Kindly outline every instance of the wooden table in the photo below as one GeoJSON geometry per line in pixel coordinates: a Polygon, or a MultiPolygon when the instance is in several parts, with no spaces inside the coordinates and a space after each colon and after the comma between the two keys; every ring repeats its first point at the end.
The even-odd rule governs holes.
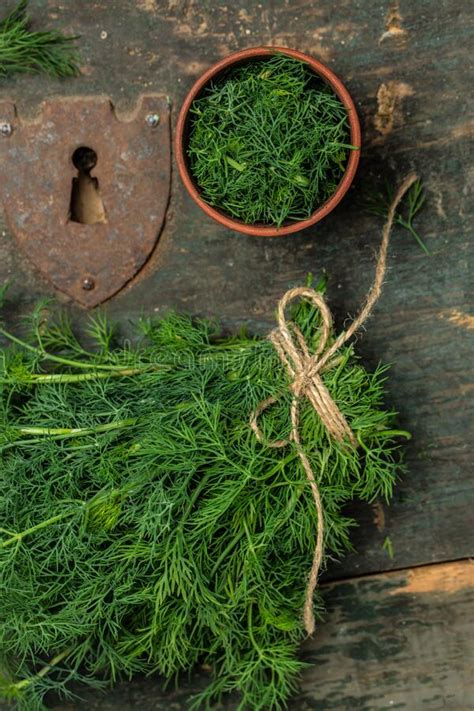
{"type": "MultiPolygon", "coordinates": [[[[381,223],[361,210],[361,195],[389,180],[394,185],[413,167],[422,175],[428,202],[416,222],[433,256],[426,256],[409,234],[397,230],[390,249],[390,269],[382,298],[356,347],[370,367],[381,361],[393,363],[388,388],[402,426],[414,434],[406,448],[408,468],[389,508],[383,501],[354,510],[361,524],[354,537],[357,552],[329,568],[324,582],[329,615],[302,653],[316,664],[304,676],[301,695],[289,705],[294,711],[420,709],[463,711],[474,708],[474,565],[468,558],[474,554],[474,484],[469,447],[473,440],[473,393],[472,237],[469,233],[469,157],[473,128],[469,113],[467,66],[471,58],[472,24],[468,0],[382,2],[378,0],[289,0],[222,2],[207,0],[96,0],[92,2],[31,0],[32,17],[81,36],[82,77],[59,83],[39,76],[0,81],[0,98],[12,97],[24,112],[33,112],[41,99],[54,94],[106,93],[119,105],[131,104],[141,91],[158,91],[171,97],[174,118],[189,85],[210,63],[239,48],[264,44],[296,47],[321,59],[340,75],[356,101],[364,129],[361,165],[353,189],[330,217],[310,230],[282,239],[257,239],[230,232],[206,218],[187,196],[175,172],[167,221],[156,251],[139,277],[105,307],[115,319],[175,309],[221,318],[228,328],[244,324],[261,333],[272,327],[275,304],[287,287],[302,284],[309,270],[317,277],[325,270],[329,278],[329,300],[339,326],[359,307],[373,275],[373,253],[379,242],[381,223]],[[393,546],[393,558],[382,545],[388,536],[393,546]]],[[[163,692],[156,681],[136,680],[103,697],[88,696],[87,708],[113,711],[185,709],[189,687],[163,692]]],[[[38,297],[52,294],[49,286],[14,247],[8,228],[0,229],[0,283],[9,278],[16,307],[9,320],[28,310],[38,297]]],[[[63,711],[84,708],[81,703],[57,706],[63,711]]]]}

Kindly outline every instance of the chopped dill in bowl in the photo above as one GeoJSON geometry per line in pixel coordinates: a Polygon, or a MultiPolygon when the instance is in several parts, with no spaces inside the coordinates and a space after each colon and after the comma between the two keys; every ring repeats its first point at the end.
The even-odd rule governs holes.
{"type": "Polygon", "coordinates": [[[280,227],[285,223],[306,219],[335,192],[344,174],[351,146],[349,124],[346,108],[330,86],[315,74],[309,64],[280,53],[273,56],[234,67],[211,83],[191,105],[188,150],[189,166],[202,198],[207,203],[248,224],[258,223],[280,227]]]}

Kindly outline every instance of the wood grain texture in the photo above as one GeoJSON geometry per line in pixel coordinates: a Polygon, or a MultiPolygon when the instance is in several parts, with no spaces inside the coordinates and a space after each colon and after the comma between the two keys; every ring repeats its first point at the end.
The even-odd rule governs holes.
{"type": "Polygon", "coordinates": [[[471,612],[474,601],[474,563],[470,561],[421,567],[405,571],[388,573],[340,582],[327,587],[328,621],[320,627],[319,634],[307,647],[306,658],[316,666],[304,676],[302,695],[294,707],[300,711],[341,711],[345,709],[359,709],[365,711],[387,711],[391,709],[403,709],[407,711],[436,710],[468,711],[474,707],[474,689],[472,685],[472,671],[474,660],[474,645],[472,641],[471,612]]]}
{"type": "MultiPolygon", "coordinates": [[[[289,703],[291,711],[389,711],[396,709],[407,711],[470,711],[474,706],[474,689],[472,683],[472,670],[474,662],[474,561],[432,565],[399,572],[393,572],[333,583],[325,586],[327,609],[326,621],[320,624],[313,639],[304,645],[301,656],[313,666],[304,673],[300,695],[289,703]]],[[[190,696],[205,682],[205,676],[196,675],[191,682],[180,685],[179,690],[163,691],[158,680],[140,679],[119,686],[104,696],[88,693],[81,702],[56,704],[53,711],[79,711],[85,708],[96,711],[186,711],[190,696]]],[[[230,702],[225,707],[230,711],[235,710],[237,704],[230,702]]]]}
{"type": "MultiPolygon", "coordinates": [[[[207,219],[186,195],[175,173],[166,226],[158,247],[140,276],[106,307],[110,315],[123,321],[140,313],[160,313],[171,308],[221,318],[230,329],[244,323],[260,333],[271,328],[276,301],[288,287],[302,284],[309,270],[317,276],[325,269],[329,276],[329,301],[339,325],[360,306],[373,274],[373,253],[380,240],[380,222],[361,211],[361,199],[366,189],[379,186],[386,177],[392,184],[414,167],[423,176],[429,200],[417,224],[434,256],[426,257],[411,237],[398,230],[390,250],[390,269],[382,299],[357,346],[369,367],[380,360],[393,363],[388,386],[390,400],[400,413],[400,426],[413,431],[413,442],[407,446],[407,473],[398,486],[393,506],[384,508],[383,526],[370,506],[354,509],[361,526],[354,536],[358,551],[327,571],[332,578],[473,556],[474,484],[468,447],[473,438],[472,239],[470,221],[470,148],[474,129],[469,118],[468,82],[464,69],[470,58],[469,39],[473,32],[469,1],[433,3],[429,0],[312,2],[308,0],[233,3],[187,0],[96,0],[92,3],[78,3],[73,0],[31,0],[32,18],[81,36],[82,77],[61,83],[42,77],[23,77],[0,82],[0,96],[15,99],[23,112],[32,114],[42,98],[55,94],[108,93],[120,107],[134,102],[139,93],[156,91],[171,95],[174,115],[195,77],[215,60],[236,49],[261,44],[292,45],[321,59],[339,74],[356,101],[362,119],[364,146],[360,170],[351,192],[329,218],[312,229],[285,239],[258,239],[232,233],[207,219]],[[387,535],[393,543],[393,559],[381,547],[387,535]]],[[[39,295],[51,295],[51,289],[17,253],[7,229],[0,229],[0,282],[10,278],[15,306],[8,315],[13,322],[39,295]]],[[[14,0],[5,1],[5,10],[14,5],[14,0]]]]}

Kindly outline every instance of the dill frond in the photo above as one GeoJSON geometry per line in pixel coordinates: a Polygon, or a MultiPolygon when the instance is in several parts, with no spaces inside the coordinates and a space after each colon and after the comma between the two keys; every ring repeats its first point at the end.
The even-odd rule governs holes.
{"type": "Polygon", "coordinates": [[[30,20],[27,12],[28,0],[20,0],[15,9],[0,22],[0,77],[18,73],[45,73],[57,78],[75,76],[78,72],[77,55],[72,43],[76,38],[68,37],[57,31],[31,31],[30,26],[30,20]]]}
{"type": "MultiPolygon", "coordinates": [[[[412,235],[426,255],[431,256],[431,253],[418,232],[414,226],[414,222],[415,218],[424,205],[426,200],[426,195],[422,181],[418,179],[414,183],[408,192],[404,201],[405,207],[405,211],[398,210],[394,218],[394,223],[399,225],[412,235]]],[[[368,213],[386,218],[394,195],[394,190],[386,183],[385,190],[379,191],[374,191],[366,196],[364,203],[365,209],[368,213]]]]}

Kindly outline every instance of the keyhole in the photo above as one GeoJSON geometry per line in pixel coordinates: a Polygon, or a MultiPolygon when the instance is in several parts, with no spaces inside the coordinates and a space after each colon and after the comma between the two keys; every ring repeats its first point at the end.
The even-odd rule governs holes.
{"type": "Polygon", "coordinates": [[[96,153],[93,149],[83,146],[73,152],[72,161],[78,172],[78,176],[73,178],[71,195],[70,210],[70,220],[77,223],[90,225],[103,223],[107,222],[104,205],[100,195],[99,182],[97,178],[91,176],[91,171],[96,167],[98,158],[96,153]]]}

